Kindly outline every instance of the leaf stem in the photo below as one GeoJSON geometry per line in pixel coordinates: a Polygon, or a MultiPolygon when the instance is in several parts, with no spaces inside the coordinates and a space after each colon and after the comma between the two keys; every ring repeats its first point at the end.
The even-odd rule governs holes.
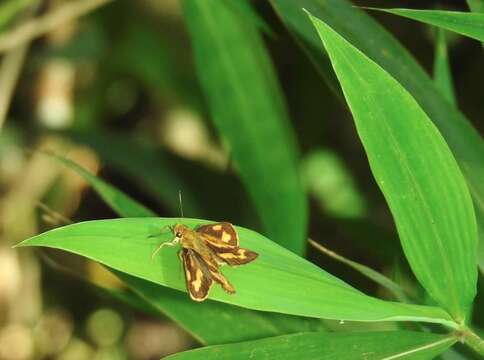
{"type": "Polygon", "coordinates": [[[470,328],[465,326],[460,327],[461,335],[461,341],[476,352],[481,355],[484,355],[484,340],[475,332],[470,328]]]}
{"type": "Polygon", "coordinates": [[[402,302],[408,302],[408,297],[405,293],[404,289],[399,285],[384,275],[378,272],[367,266],[348,259],[341,255],[327,248],[326,247],[310,238],[308,238],[308,243],[321,252],[334,259],[352,268],[360,273],[364,276],[375,282],[381,286],[387,289],[396,299],[402,302]]]}

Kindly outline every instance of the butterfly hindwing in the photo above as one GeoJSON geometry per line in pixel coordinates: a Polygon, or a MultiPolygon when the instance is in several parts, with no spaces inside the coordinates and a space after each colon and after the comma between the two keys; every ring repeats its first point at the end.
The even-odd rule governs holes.
{"type": "Polygon", "coordinates": [[[235,289],[219,270],[218,265],[219,264],[211,264],[207,263],[207,266],[210,273],[211,277],[215,282],[219,283],[222,287],[227,293],[232,294],[236,292],[235,289]]]}
{"type": "Polygon", "coordinates": [[[186,283],[189,294],[192,299],[199,302],[205,300],[207,297],[212,283],[212,279],[209,272],[207,270],[206,266],[196,253],[192,249],[183,248],[181,251],[181,256],[184,266],[186,283]]]}
{"type": "Polygon", "coordinates": [[[233,266],[246,264],[254,260],[258,257],[258,254],[250,250],[242,248],[236,248],[236,249],[221,251],[216,252],[216,256],[228,265],[233,266]]]}
{"type": "Polygon", "coordinates": [[[235,247],[239,247],[239,241],[238,236],[235,229],[233,225],[227,222],[221,222],[219,223],[214,223],[197,227],[196,232],[203,235],[204,239],[208,242],[216,246],[235,247]]]}

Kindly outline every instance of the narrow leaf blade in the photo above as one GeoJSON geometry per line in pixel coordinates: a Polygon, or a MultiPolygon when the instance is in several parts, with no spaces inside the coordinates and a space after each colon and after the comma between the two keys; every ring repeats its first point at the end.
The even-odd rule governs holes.
{"type": "Polygon", "coordinates": [[[484,13],[476,13],[436,10],[396,9],[369,8],[369,9],[379,11],[385,12],[396,15],[419,21],[427,24],[436,26],[446,30],[452,31],[457,33],[480,41],[484,41],[484,13]]]}
{"type": "MultiPolygon", "coordinates": [[[[365,295],[310,263],[255,232],[237,226],[242,246],[257,252],[259,256],[255,262],[235,268],[224,267],[223,272],[235,287],[238,292],[234,295],[226,294],[220,287],[214,286],[208,298],[231,304],[256,310],[269,311],[302,316],[342,320],[377,321],[424,321],[442,323],[452,327],[455,326],[447,313],[438,308],[382,301],[365,295]]],[[[149,261],[150,255],[161,241],[171,240],[171,234],[160,235],[160,229],[167,225],[182,223],[193,228],[209,221],[194,219],[150,218],[126,218],[120,219],[90,221],[70,225],[55,229],[36,236],[22,242],[20,246],[43,246],[61,249],[90,258],[112,268],[149,281],[175,289],[185,291],[185,284],[176,249],[172,247],[164,249],[154,261],[149,261]]]]}
{"type": "Polygon", "coordinates": [[[405,331],[383,332],[330,333],[303,333],[219,346],[212,346],[188,351],[169,356],[166,360],[187,360],[210,359],[216,360],[261,359],[272,359],[287,360],[298,359],[302,360],[309,359],[331,360],[336,359],[346,360],[355,359],[375,360],[388,359],[431,359],[444,351],[457,341],[451,336],[405,331]]]}
{"type": "Polygon", "coordinates": [[[182,176],[173,171],[172,164],[167,158],[165,153],[159,149],[135,140],[132,136],[99,130],[95,132],[69,131],[61,133],[74,141],[88,146],[95,150],[103,160],[113,166],[124,174],[140,182],[147,191],[176,213],[179,211],[178,192],[182,190],[184,210],[193,216],[199,216],[202,212],[196,197],[182,176]]]}
{"type": "Polygon", "coordinates": [[[477,12],[484,13],[484,0],[467,0],[467,3],[472,12],[477,12]]]}
{"type": "MultiPolygon", "coordinates": [[[[410,53],[400,44],[396,38],[370,16],[347,0],[270,0],[272,5],[281,16],[288,27],[303,39],[303,43],[313,57],[321,72],[327,71],[327,55],[317,33],[308,20],[303,8],[325,22],[389,73],[411,93],[441,132],[456,158],[466,179],[474,201],[479,228],[481,251],[480,251],[479,264],[484,273],[484,184],[482,180],[484,176],[484,143],[481,137],[462,113],[445,99],[433,81],[410,53]]],[[[331,78],[327,73],[324,79],[331,78]]],[[[330,88],[336,87],[332,82],[330,88]]]]}
{"type": "Polygon", "coordinates": [[[437,129],[410,94],[382,68],[354,47],[321,20],[311,17],[330,57],[355,121],[358,132],[366,151],[373,174],[387,201],[395,220],[404,251],[415,274],[434,300],[448,311],[459,321],[463,321],[476,293],[477,269],[477,228],[471,198],[462,174],[450,150],[437,129]]]}
{"type": "Polygon", "coordinates": [[[106,203],[117,213],[121,216],[130,217],[152,217],[157,215],[155,213],[140,203],[131,198],[111,185],[105,182],[89,172],[85,169],[74,162],[64,157],[55,154],[45,153],[47,155],[58,161],[75,172],[93,187],[93,188],[106,203]]]}
{"type": "Polygon", "coordinates": [[[305,194],[297,170],[297,151],[284,102],[272,65],[259,33],[253,21],[245,21],[244,13],[239,11],[231,2],[221,1],[188,0],[184,1],[186,21],[191,35],[199,78],[210,108],[214,122],[220,133],[228,142],[233,157],[240,170],[240,175],[256,206],[267,234],[270,238],[300,255],[304,252],[307,215],[305,194]]]}
{"type": "Polygon", "coordinates": [[[452,75],[448,56],[447,43],[446,37],[445,30],[441,29],[437,29],[435,44],[434,73],[434,80],[436,85],[448,101],[455,106],[457,105],[452,79],[452,75]]]}

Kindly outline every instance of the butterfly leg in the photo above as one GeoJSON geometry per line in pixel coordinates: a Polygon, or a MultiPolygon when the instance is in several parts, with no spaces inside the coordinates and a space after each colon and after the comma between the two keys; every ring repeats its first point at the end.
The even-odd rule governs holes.
{"type": "Polygon", "coordinates": [[[164,242],[160,244],[156,250],[152,253],[151,258],[153,259],[156,254],[161,250],[163,246],[175,246],[179,243],[179,239],[175,237],[171,242],[164,242]]]}

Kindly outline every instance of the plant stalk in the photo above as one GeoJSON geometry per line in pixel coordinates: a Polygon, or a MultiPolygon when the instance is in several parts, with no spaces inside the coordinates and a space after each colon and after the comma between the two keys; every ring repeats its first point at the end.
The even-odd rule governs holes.
{"type": "Polygon", "coordinates": [[[472,349],[479,354],[484,356],[484,341],[478,334],[474,332],[471,328],[463,326],[461,329],[461,341],[471,348],[472,349]]]}
{"type": "Polygon", "coordinates": [[[103,6],[115,0],[79,0],[69,2],[39,18],[33,19],[0,36],[0,53],[11,50],[13,48],[20,46],[33,40],[56,28],[56,27],[88,13],[101,6],[103,6]]]}

